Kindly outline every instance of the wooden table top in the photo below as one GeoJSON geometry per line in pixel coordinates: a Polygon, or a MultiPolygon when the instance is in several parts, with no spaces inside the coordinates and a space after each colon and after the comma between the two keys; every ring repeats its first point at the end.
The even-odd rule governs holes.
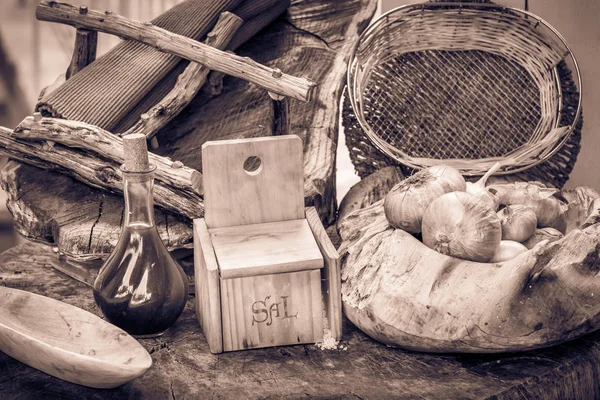
{"type": "MultiPolygon", "coordinates": [[[[569,399],[600,398],[600,331],[575,341],[547,349],[516,354],[490,355],[443,355],[416,353],[388,347],[370,339],[345,319],[341,350],[323,350],[313,345],[302,345],[236,352],[213,355],[208,350],[208,345],[196,320],[192,299],[175,325],[159,339],[147,339],[139,341],[151,354],[154,364],[144,376],[114,390],[96,390],[65,382],[29,367],[0,352],[0,399],[34,399],[45,398],[77,399],[86,398],[102,399],[229,398],[373,398],[426,399],[569,399]]],[[[90,287],[56,271],[50,264],[52,253],[50,248],[41,244],[26,243],[0,254],[0,285],[26,290],[64,301],[99,315],[90,287]]]]}

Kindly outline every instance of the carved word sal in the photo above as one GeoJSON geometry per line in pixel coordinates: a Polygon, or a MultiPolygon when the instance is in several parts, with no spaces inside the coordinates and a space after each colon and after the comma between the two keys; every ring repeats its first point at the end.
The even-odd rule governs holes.
{"type": "Polygon", "coordinates": [[[263,301],[255,301],[252,305],[253,320],[251,325],[264,323],[268,326],[272,325],[274,318],[284,319],[297,318],[298,312],[293,315],[289,315],[288,306],[288,300],[289,296],[281,296],[281,301],[279,302],[270,301],[271,296],[267,296],[263,301]]]}

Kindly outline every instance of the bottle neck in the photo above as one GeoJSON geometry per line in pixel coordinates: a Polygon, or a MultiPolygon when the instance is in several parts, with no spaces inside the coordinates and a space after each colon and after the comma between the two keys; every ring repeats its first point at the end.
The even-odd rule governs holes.
{"type": "Polygon", "coordinates": [[[153,171],[141,173],[125,172],[123,172],[124,186],[125,209],[124,216],[124,226],[129,227],[133,226],[152,227],[155,225],[154,215],[153,192],[154,176],[153,171]]]}

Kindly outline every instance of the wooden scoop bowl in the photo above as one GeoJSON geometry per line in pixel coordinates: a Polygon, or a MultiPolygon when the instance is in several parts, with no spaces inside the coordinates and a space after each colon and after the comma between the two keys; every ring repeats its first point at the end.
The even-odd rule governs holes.
{"type": "Polygon", "coordinates": [[[0,286],[0,350],[12,357],[28,365],[58,378],[74,383],[95,388],[114,388],[140,376],[146,372],[152,364],[152,359],[145,349],[130,335],[89,312],[53,299],[23,291],[0,286]]]}

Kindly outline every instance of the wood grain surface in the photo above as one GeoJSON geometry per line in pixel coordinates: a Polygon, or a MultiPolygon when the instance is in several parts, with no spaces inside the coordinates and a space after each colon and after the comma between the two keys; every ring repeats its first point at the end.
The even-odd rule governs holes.
{"type": "Polygon", "coordinates": [[[318,269],[323,268],[323,259],[312,232],[306,219],[293,220],[260,224],[220,228],[209,228],[213,246],[219,264],[221,277],[226,278],[232,278],[283,273],[295,271],[318,269]]]}
{"type": "Polygon", "coordinates": [[[196,299],[195,303],[196,311],[196,316],[208,343],[211,353],[221,353],[223,349],[222,320],[221,303],[221,295],[219,267],[211,240],[210,234],[207,227],[204,219],[196,219],[194,222],[194,266],[196,293],[196,299]]]}
{"type": "Polygon", "coordinates": [[[60,301],[26,291],[0,286],[0,350],[25,363],[58,378],[71,382],[95,388],[115,388],[142,375],[150,368],[152,361],[146,350],[132,337],[122,330],[91,313],[60,301]]]}
{"type": "MultiPolygon", "coordinates": [[[[175,325],[162,338],[141,340],[142,345],[151,353],[153,365],[144,376],[114,390],[97,390],[67,383],[37,371],[0,352],[0,397],[25,399],[54,398],[71,399],[92,398],[103,399],[142,398],[146,399],[183,398],[304,398],[308,397],[350,399],[501,399],[600,399],[600,333],[595,333],[574,341],[542,350],[500,355],[438,355],[393,349],[368,338],[344,318],[342,349],[322,350],[312,344],[234,352],[212,355],[195,317],[192,299],[175,325]]],[[[27,243],[0,255],[0,284],[27,290],[61,300],[99,315],[90,288],[59,273],[49,265],[50,248],[37,244],[27,243]]]]}
{"type": "Polygon", "coordinates": [[[314,269],[286,273],[236,278],[221,278],[221,302],[223,337],[223,351],[230,351],[295,344],[314,343],[321,340],[323,336],[323,318],[321,298],[321,275],[319,269],[314,269]]]}
{"type": "MultiPolygon", "coordinates": [[[[238,54],[251,57],[259,62],[297,76],[309,76],[319,84],[312,102],[290,101],[290,133],[302,137],[304,154],[304,191],[305,205],[314,205],[326,226],[334,222],[336,210],[335,189],[335,154],[338,132],[339,100],[345,81],[346,63],[360,33],[366,26],[377,6],[374,0],[329,1],[303,0],[294,2],[285,15],[238,49],[238,54]]],[[[13,162],[2,172],[1,183],[9,192],[9,206],[15,216],[17,230],[26,237],[54,244],[75,260],[105,258],[115,245],[119,234],[123,206],[121,197],[96,190],[62,175],[27,166],[20,166],[13,162]]],[[[199,93],[187,108],[156,136],[160,144],[158,154],[180,161],[194,169],[201,169],[201,145],[208,140],[245,138],[271,135],[273,119],[272,101],[264,90],[239,79],[226,76],[221,94],[217,97],[199,93]]],[[[162,237],[171,248],[190,247],[192,238],[191,221],[178,218],[157,209],[157,220],[162,237]]]]}
{"type": "Polygon", "coordinates": [[[412,235],[400,229],[390,227],[383,209],[383,200],[376,201],[395,182],[389,180],[389,172],[383,168],[357,184],[348,194],[346,204],[364,204],[361,208],[338,220],[338,229],[343,241],[339,250],[342,258],[342,295],[344,311],[348,318],[372,337],[390,345],[418,351],[484,353],[520,351],[549,346],[568,341],[600,328],[600,304],[595,297],[600,290],[600,281],[597,277],[600,224],[580,228],[597,193],[585,187],[556,194],[566,203],[564,222],[570,228],[565,237],[552,243],[546,241],[508,261],[495,263],[478,263],[445,256],[427,247],[412,235]]]}
{"type": "Polygon", "coordinates": [[[64,78],[68,79],[84,68],[96,59],[96,55],[98,36],[98,32],[82,29],[77,29],[75,42],[72,59],[64,78]]]}
{"type": "Polygon", "coordinates": [[[323,268],[321,272],[321,288],[325,315],[328,323],[326,327],[331,333],[332,337],[337,340],[341,339],[342,331],[342,315],[341,292],[341,261],[338,253],[322,224],[316,210],[312,207],[306,209],[306,219],[314,236],[315,240],[323,258],[323,268]]]}
{"type": "Polygon", "coordinates": [[[204,198],[206,223],[209,229],[304,219],[304,207],[302,141],[297,135],[221,141],[209,141],[202,146],[202,166],[204,181],[204,198]]]}

